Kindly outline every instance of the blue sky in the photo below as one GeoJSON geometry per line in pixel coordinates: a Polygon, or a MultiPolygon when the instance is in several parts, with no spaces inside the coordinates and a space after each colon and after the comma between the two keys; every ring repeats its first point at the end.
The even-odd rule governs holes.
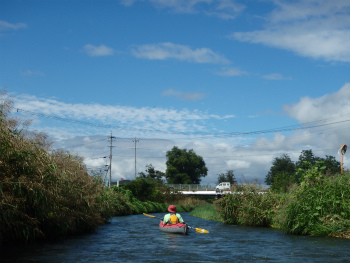
{"type": "MultiPolygon", "coordinates": [[[[145,170],[146,164],[151,164],[158,170],[165,171],[165,153],[174,146],[193,150],[204,158],[209,171],[202,183],[215,183],[219,174],[233,169],[238,181],[258,179],[262,183],[275,158],[286,152],[295,161],[303,150],[312,149],[316,156],[334,155],[339,161],[338,149],[343,144],[350,145],[350,3],[346,0],[325,1],[321,0],[284,1],[280,0],[174,0],[36,1],[0,0],[0,84],[14,98],[15,116],[32,120],[31,130],[46,132],[53,142],[53,149],[61,148],[84,157],[88,169],[105,169],[109,152],[107,136],[117,137],[113,144],[112,178],[117,181],[121,178],[133,179],[135,171],[134,138],[137,138],[137,173],[145,170]]],[[[349,158],[344,155],[344,167],[349,168],[349,158]]]]}

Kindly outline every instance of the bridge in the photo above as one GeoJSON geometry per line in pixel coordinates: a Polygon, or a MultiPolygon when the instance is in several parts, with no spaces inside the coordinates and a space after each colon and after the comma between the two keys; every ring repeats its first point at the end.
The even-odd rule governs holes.
{"type": "Polygon", "coordinates": [[[225,194],[230,193],[230,191],[224,191],[216,192],[215,187],[217,186],[214,184],[201,185],[197,184],[166,184],[168,187],[181,193],[185,195],[198,196],[213,196],[220,197],[225,194]]]}
{"type": "Polygon", "coordinates": [[[204,185],[196,184],[166,184],[166,186],[174,190],[183,191],[215,191],[216,184],[208,184],[204,185]]]}
{"type": "Polygon", "coordinates": [[[208,191],[179,191],[177,192],[181,193],[185,195],[198,196],[218,196],[216,197],[223,195],[223,194],[227,194],[229,192],[222,193],[224,192],[208,191]]]}
{"type": "MultiPolygon", "coordinates": [[[[215,187],[217,186],[215,185],[208,185],[188,184],[167,184],[167,186],[174,190],[176,190],[180,193],[191,196],[216,196],[216,198],[219,198],[224,195],[229,194],[243,194],[243,192],[236,192],[229,190],[222,190],[216,191],[215,187]]],[[[264,188],[260,188],[262,189],[256,194],[264,194],[267,192],[264,192],[264,188]]]]}

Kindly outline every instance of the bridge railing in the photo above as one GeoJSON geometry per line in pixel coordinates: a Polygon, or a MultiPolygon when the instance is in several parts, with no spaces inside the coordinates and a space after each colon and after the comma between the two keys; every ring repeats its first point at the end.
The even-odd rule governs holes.
{"type": "Polygon", "coordinates": [[[215,186],[217,185],[211,184],[204,185],[196,184],[166,184],[166,186],[171,188],[175,190],[186,191],[211,191],[215,190],[215,186]]]}

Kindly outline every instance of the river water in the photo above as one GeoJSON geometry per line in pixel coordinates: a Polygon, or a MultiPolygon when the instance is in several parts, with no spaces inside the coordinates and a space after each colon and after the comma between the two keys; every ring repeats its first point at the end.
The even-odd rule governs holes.
{"type": "MultiPolygon", "coordinates": [[[[279,230],[267,228],[258,228],[227,225],[212,221],[193,217],[186,213],[180,213],[189,226],[207,229],[210,234],[202,234],[190,229],[188,236],[164,233],[158,230],[159,219],[138,215],[115,217],[110,220],[110,224],[102,225],[92,234],[82,235],[52,242],[32,244],[24,247],[6,247],[1,249],[0,262],[44,263],[63,262],[152,262],[252,262],[297,262],[301,263],[308,262],[350,262],[350,240],[332,238],[299,236],[289,235],[279,230]]],[[[153,214],[160,217],[165,214],[153,214]]]]}

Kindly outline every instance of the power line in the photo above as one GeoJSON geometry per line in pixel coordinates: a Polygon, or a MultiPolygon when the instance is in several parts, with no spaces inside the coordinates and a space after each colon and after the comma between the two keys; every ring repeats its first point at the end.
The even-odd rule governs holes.
{"type": "Polygon", "coordinates": [[[63,149],[74,148],[84,146],[91,144],[92,144],[103,141],[106,139],[104,138],[102,139],[101,139],[94,141],[89,142],[85,142],[82,144],[75,145],[71,146],[63,147],[65,148],[59,148],[63,150],[65,150],[63,149]]]}

